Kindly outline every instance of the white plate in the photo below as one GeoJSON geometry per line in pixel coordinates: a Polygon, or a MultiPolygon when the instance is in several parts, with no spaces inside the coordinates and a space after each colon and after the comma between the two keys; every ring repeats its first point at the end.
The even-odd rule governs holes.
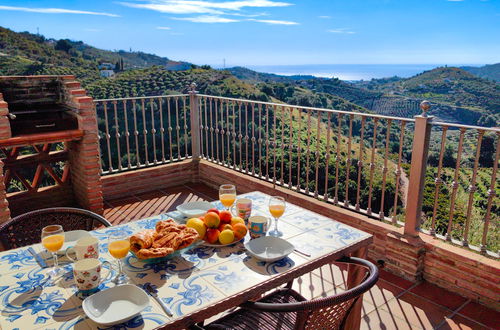
{"type": "Polygon", "coordinates": [[[82,306],[85,313],[91,320],[99,324],[107,326],[123,322],[141,313],[149,304],[149,296],[141,289],[134,285],[126,284],[114,287],[94,294],[88,297],[83,301],[82,306]]]}
{"type": "Polygon", "coordinates": [[[234,244],[239,242],[245,238],[243,238],[240,240],[231,242],[231,243],[224,244],[218,243],[209,243],[203,239],[201,244],[202,246],[213,247],[222,247],[234,244]]]}
{"type": "Polygon", "coordinates": [[[268,262],[272,262],[283,258],[287,256],[294,251],[295,247],[287,241],[281,238],[269,236],[264,236],[251,240],[244,244],[248,254],[260,260],[268,262]]]}
{"type": "Polygon", "coordinates": [[[210,203],[205,201],[197,201],[195,202],[191,202],[187,203],[177,206],[177,210],[185,216],[189,218],[198,217],[202,216],[210,209],[215,207],[210,203]]]}

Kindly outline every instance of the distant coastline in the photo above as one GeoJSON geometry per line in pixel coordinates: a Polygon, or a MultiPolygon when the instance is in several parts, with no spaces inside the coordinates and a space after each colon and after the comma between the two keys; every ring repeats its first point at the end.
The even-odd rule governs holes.
{"type": "MultiPolygon", "coordinates": [[[[271,73],[288,76],[295,75],[311,75],[317,77],[323,77],[330,78],[335,77],[344,80],[352,81],[355,80],[370,80],[373,78],[384,78],[396,76],[407,78],[423,72],[446,64],[331,64],[329,65],[243,65],[247,68],[259,72],[271,73]]],[[[448,65],[451,66],[463,66],[461,65],[448,65]]],[[[475,67],[480,65],[471,65],[475,67]]]]}

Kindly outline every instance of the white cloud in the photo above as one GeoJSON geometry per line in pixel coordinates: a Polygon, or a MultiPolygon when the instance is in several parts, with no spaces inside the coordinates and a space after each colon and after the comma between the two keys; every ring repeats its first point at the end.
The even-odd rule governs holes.
{"type": "Polygon", "coordinates": [[[331,19],[331,16],[323,15],[322,16],[318,16],[318,18],[325,19],[331,19]]]}
{"type": "Polygon", "coordinates": [[[150,3],[136,3],[120,2],[120,4],[128,7],[146,9],[157,11],[162,13],[177,14],[223,14],[223,11],[215,10],[207,7],[188,5],[190,4],[178,4],[170,3],[172,4],[150,3]]]}
{"type": "Polygon", "coordinates": [[[218,16],[210,15],[202,15],[204,16],[188,17],[171,17],[171,19],[187,21],[198,23],[226,23],[239,22],[239,20],[226,18],[218,16]]]}
{"type": "Polygon", "coordinates": [[[291,21],[275,20],[266,20],[252,19],[248,19],[248,21],[252,21],[269,24],[276,25],[298,25],[299,23],[291,21]]]}
{"type": "Polygon", "coordinates": [[[148,9],[164,13],[177,14],[209,14],[214,15],[229,14],[240,11],[244,8],[259,8],[282,7],[291,6],[291,3],[266,0],[248,0],[232,1],[216,2],[201,0],[146,0],[141,2],[118,2],[122,5],[134,8],[148,9]]]}
{"type": "Polygon", "coordinates": [[[330,33],[343,34],[353,34],[357,33],[346,28],[337,28],[335,29],[330,29],[326,31],[330,33]]]}
{"type": "MultiPolygon", "coordinates": [[[[126,2],[119,2],[119,4],[129,7],[134,8],[146,9],[164,13],[180,15],[185,14],[193,14],[196,16],[182,17],[171,17],[171,19],[188,21],[198,23],[228,23],[239,22],[246,19],[229,18],[226,16],[247,17],[257,17],[270,15],[266,13],[250,13],[243,11],[243,9],[252,8],[260,8],[283,7],[294,5],[292,3],[270,0],[237,0],[216,2],[207,0],[135,0],[135,2],[128,1],[126,2]]],[[[268,19],[270,20],[247,19],[253,21],[267,24],[282,25],[297,25],[298,23],[289,21],[268,19]]]]}
{"type": "Polygon", "coordinates": [[[0,10],[15,11],[32,12],[36,13],[53,14],[75,14],[94,15],[114,17],[119,17],[119,15],[109,13],[101,12],[95,12],[89,11],[77,10],[58,8],[32,8],[24,7],[4,6],[0,6],[0,10]]]}
{"type": "Polygon", "coordinates": [[[156,28],[156,29],[161,30],[171,30],[171,28],[169,27],[159,26],[157,27],[156,28]]]}

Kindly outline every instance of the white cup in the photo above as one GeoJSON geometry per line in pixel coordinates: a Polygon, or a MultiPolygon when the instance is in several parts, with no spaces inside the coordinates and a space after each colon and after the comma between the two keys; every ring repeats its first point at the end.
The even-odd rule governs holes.
{"type": "Polygon", "coordinates": [[[81,237],[76,243],[75,246],[67,248],[66,253],[67,258],[74,262],[78,260],[84,260],[82,259],[92,258],[97,259],[99,255],[99,240],[92,236],[81,237]],[[73,257],[69,254],[76,254],[76,258],[73,257]]]}
{"type": "Polygon", "coordinates": [[[252,208],[252,200],[247,198],[240,198],[236,200],[236,201],[231,207],[230,209],[232,214],[243,219],[247,222],[250,216],[252,208]]]}
{"type": "MultiPolygon", "coordinates": [[[[73,272],[75,283],[79,290],[87,292],[97,289],[101,282],[102,264],[98,259],[90,258],[80,260],[76,261],[73,265],[73,272]]],[[[108,276],[112,273],[108,270],[108,276]]]]}

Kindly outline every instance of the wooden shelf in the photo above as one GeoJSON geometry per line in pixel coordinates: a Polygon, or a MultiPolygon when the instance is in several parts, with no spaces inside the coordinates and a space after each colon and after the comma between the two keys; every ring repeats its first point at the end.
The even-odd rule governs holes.
{"type": "Polygon", "coordinates": [[[81,139],[80,138],[84,135],[84,131],[79,129],[74,130],[68,130],[64,131],[34,134],[22,135],[13,137],[8,139],[4,139],[0,140],[0,148],[11,147],[16,147],[30,145],[68,141],[81,139]]]}

